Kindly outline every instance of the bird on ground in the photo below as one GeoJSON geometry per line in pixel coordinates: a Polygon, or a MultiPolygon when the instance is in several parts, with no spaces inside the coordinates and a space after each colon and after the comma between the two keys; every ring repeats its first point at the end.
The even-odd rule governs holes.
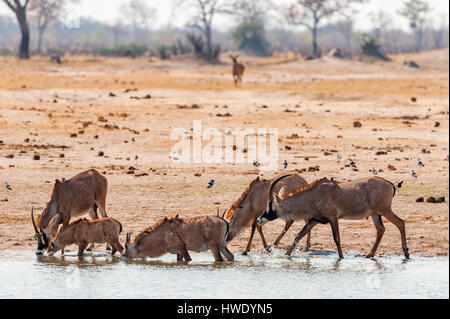
{"type": "Polygon", "coordinates": [[[12,191],[12,187],[6,182],[5,183],[5,187],[8,191],[12,191]]]}
{"type": "Polygon", "coordinates": [[[283,163],[283,168],[286,169],[288,165],[288,163],[285,159],[283,163]]]}
{"type": "Polygon", "coordinates": [[[211,179],[207,186],[208,189],[212,187],[213,187],[214,183],[214,179],[211,179]]]}
{"type": "Polygon", "coordinates": [[[139,156],[138,158],[138,155],[135,155],[135,160],[138,160],[139,156]]]}
{"type": "Polygon", "coordinates": [[[396,186],[397,188],[401,188],[403,184],[403,181],[398,181],[400,182],[397,182],[396,186]]]}
{"type": "Polygon", "coordinates": [[[415,171],[413,170],[412,169],[411,174],[414,178],[417,178],[418,177],[415,171]]]}
{"type": "Polygon", "coordinates": [[[373,167],[371,171],[373,175],[377,175],[377,170],[374,168],[373,167]]]}
{"type": "Polygon", "coordinates": [[[258,167],[260,166],[260,163],[258,161],[254,160],[253,162],[253,166],[258,167]]]}
{"type": "Polygon", "coordinates": [[[349,165],[352,166],[354,168],[356,168],[356,163],[351,159],[350,158],[349,165]]]}
{"type": "Polygon", "coordinates": [[[418,166],[420,167],[424,167],[424,163],[419,159],[418,160],[418,166]]]}

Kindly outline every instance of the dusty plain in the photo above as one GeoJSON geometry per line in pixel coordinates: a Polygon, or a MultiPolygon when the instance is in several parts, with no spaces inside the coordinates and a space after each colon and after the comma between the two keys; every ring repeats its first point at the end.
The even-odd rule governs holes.
{"type": "MultiPolygon", "coordinates": [[[[0,245],[0,249],[33,250],[36,246],[29,214],[32,206],[40,212],[48,201],[55,179],[69,178],[86,169],[94,168],[108,177],[107,213],[123,223],[122,242],[128,230],[136,234],[164,216],[196,216],[216,213],[217,208],[228,209],[257,175],[267,178],[287,172],[298,172],[310,182],[325,176],[343,181],[371,175],[370,169],[376,168],[379,175],[394,182],[405,181],[393,200],[393,211],[406,221],[407,242],[412,255],[433,256],[448,255],[449,233],[449,163],[446,159],[449,153],[449,50],[440,50],[416,54],[392,56],[392,62],[345,60],[331,58],[309,61],[282,56],[267,58],[242,57],[246,67],[243,84],[235,89],[231,77],[231,66],[225,54],[221,65],[200,65],[187,57],[164,61],[146,58],[64,57],[61,65],[52,63],[46,58],[33,58],[29,61],[19,61],[14,58],[0,58],[0,245]],[[168,158],[175,142],[169,138],[173,128],[192,128],[194,120],[201,120],[203,129],[216,127],[223,133],[232,128],[279,128],[278,172],[261,172],[250,163],[232,164],[175,164],[168,158]],[[446,203],[434,204],[425,202],[428,196],[445,196],[446,203]],[[421,67],[417,69],[404,66],[404,60],[415,60],[421,67]],[[345,166],[351,157],[357,164],[357,170],[345,166]],[[210,190],[206,186],[212,178],[216,182],[210,190]],[[425,163],[424,168],[416,165],[419,158],[425,163]],[[4,188],[5,181],[11,185],[12,192],[4,188]],[[426,199],[422,204],[414,201],[421,196],[426,199]],[[281,164],[285,159],[289,164],[286,170],[281,164]],[[411,177],[411,169],[417,173],[417,178],[411,177]],[[363,126],[353,127],[358,120],[363,126]]],[[[372,220],[340,221],[342,247],[344,251],[363,255],[369,252],[376,234],[372,220]]],[[[384,219],[386,231],[377,255],[402,255],[400,235],[395,226],[384,219]]],[[[329,225],[319,225],[312,230],[312,246],[314,250],[336,251],[329,225]]],[[[250,230],[246,229],[228,245],[232,252],[239,253],[245,249],[250,230]]],[[[269,242],[273,241],[285,223],[278,220],[264,226],[263,230],[269,242]]],[[[294,224],[281,243],[280,250],[290,243],[303,226],[303,220],[294,224]]],[[[252,252],[264,252],[259,235],[255,234],[252,252]]],[[[103,244],[95,249],[105,250],[103,244]]]]}

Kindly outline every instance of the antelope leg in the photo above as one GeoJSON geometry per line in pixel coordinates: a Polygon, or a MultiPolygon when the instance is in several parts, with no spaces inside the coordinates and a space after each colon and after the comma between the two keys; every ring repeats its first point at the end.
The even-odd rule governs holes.
{"type": "Polygon", "coordinates": [[[381,215],[377,214],[374,214],[371,216],[377,231],[377,235],[376,240],[372,249],[370,253],[365,257],[370,258],[371,258],[375,256],[376,251],[382,238],[385,231],[385,228],[383,224],[381,215]]]}
{"type": "Polygon", "coordinates": [[[250,251],[251,245],[255,231],[256,227],[256,221],[254,222],[253,223],[251,227],[251,232],[248,243],[247,244],[246,250],[243,253],[243,255],[248,255],[246,254],[250,251]]]}
{"type": "Polygon", "coordinates": [[[295,221],[290,220],[286,220],[286,222],[285,226],[283,230],[276,239],[273,244],[275,246],[277,246],[280,241],[289,229],[293,223],[295,221]]]}
{"type": "Polygon", "coordinates": [[[297,235],[293,243],[287,250],[286,255],[290,256],[293,251],[298,243],[314,226],[318,224],[318,221],[314,220],[309,220],[308,222],[297,235]]]}

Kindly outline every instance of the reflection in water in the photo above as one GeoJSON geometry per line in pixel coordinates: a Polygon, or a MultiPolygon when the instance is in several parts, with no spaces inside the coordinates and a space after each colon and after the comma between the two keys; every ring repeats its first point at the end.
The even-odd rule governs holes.
{"type": "Polygon", "coordinates": [[[47,298],[208,298],[333,298],[337,297],[342,298],[449,298],[449,280],[448,257],[415,257],[408,261],[395,257],[366,259],[349,254],[345,255],[345,259],[339,260],[334,252],[316,252],[302,253],[289,257],[280,251],[275,250],[270,254],[250,254],[246,256],[236,255],[236,262],[215,262],[210,254],[192,254],[193,262],[177,262],[172,254],[155,259],[127,260],[122,257],[96,252],[77,258],[76,253],[50,256],[36,256],[33,252],[23,251],[0,251],[0,271],[3,279],[0,288],[0,298],[40,298],[44,292],[47,298]]]}

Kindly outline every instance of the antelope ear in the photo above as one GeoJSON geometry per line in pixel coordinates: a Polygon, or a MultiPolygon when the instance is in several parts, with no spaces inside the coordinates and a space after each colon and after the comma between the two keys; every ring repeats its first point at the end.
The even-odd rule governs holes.
{"type": "Polygon", "coordinates": [[[280,190],[278,194],[279,198],[284,199],[286,194],[286,186],[283,186],[280,190]]]}
{"type": "Polygon", "coordinates": [[[281,200],[280,196],[276,193],[274,192],[273,194],[274,198],[274,202],[278,205],[281,201],[281,200]]]}
{"type": "Polygon", "coordinates": [[[60,183],[59,179],[55,179],[55,185],[59,184],[60,183]]]}

